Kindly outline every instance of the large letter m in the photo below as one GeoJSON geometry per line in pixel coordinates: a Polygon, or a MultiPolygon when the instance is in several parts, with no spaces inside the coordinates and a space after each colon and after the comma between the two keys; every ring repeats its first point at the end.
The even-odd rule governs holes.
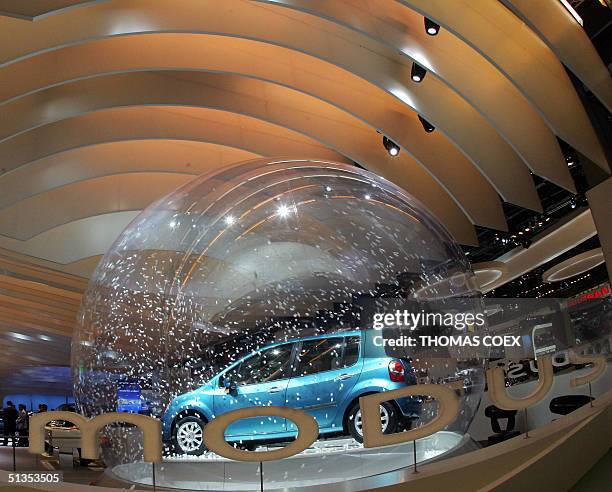
{"type": "Polygon", "coordinates": [[[29,452],[35,454],[44,453],[45,427],[48,422],[55,420],[65,420],[73,423],[81,430],[81,457],[88,459],[97,459],[99,453],[98,432],[106,425],[119,422],[134,424],[143,432],[144,461],[151,462],[161,462],[162,458],[161,429],[161,422],[154,418],[143,415],[111,412],[99,415],[92,419],[88,419],[74,412],[62,411],[52,411],[35,414],[29,419],[29,452]]]}

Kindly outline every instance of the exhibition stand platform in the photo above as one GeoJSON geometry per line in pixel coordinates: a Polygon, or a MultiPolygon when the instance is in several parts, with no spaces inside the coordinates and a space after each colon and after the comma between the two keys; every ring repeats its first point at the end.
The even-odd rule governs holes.
{"type": "MultiPolygon", "coordinates": [[[[318,442],[312,447],[288,459],[264,463],[264,484],[266,489],[311,488],[358,479],[393,471],[413,464],[413,449],[412,442],[381,448],[364,448],[351,439],[336,439],[318,442]]],[[[181,457],[166,459],[160,465],[156,465],[156,486],[190,490],[228,491],[253,490],[260,486],[259,463],[233,461],[213,455],[201,457],[181,457]]],[[[479,447],[467,435],[443,431],[417,441],[416,455],[418,463],[444,457],[451,453],[466,453],[479,447]]],[[[137,462],[117,466],[106,472],[110,477],[129,483],[152,485],[152,468],[150,463],[137,462]]]]}
{"type": "MultiPolygon", "coordinates": [[[[410,466],[369,477],[328,484],[290,488],[299,492],[316,491],[328,492],[337,491],[379,490],[384,491],[451,490],[456,492],[521,490],[566,490],[575,483],[607,453],[612,444],[612,390],[595,399],[592,406],[587,405],[542,427],[530,431],[528,439],[522,435],[492,446],[443,460],[420,464],[416,475],[410,466]]],[[[34,486],[31,490],[54,490],[65,492],[117,491],[131,485],[121,484],[109,478],[101,483],[101,488],[68,483],[34,486]],[[120,488],[105,487],[106,482],[120,488]]],[[[0,484],[8,482],[9,472],[0,471],[0,484]]],[[[273,490],[277,487],[267,487],[264,481],[264,489],[273,490]]],[[[291,467],[284,461],[285,471],[291,467]]],[[[138,488],[150,488],[141,484],[138,488]]],[[[16,490],[29,490],[25,487],[16,490]]],[[[406,452],[405,459],[411,454],[406,452]]],[[[314,468],[312,474],[317,474],[314,468]]]]}

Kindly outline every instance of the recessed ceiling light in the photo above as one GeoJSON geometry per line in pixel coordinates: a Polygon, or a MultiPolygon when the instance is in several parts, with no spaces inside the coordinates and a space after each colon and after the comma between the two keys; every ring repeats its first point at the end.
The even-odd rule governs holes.
{"type": "Polygon", "coordinates": [[[425,132],[430,133],[434,131],[435,130],[435,126],[433,125],[420,115],[418,115],[418,118],[422,125],[425,131],[425,132]]]}
{"type": "Polygon", "coordinates": [[[411,77],[413,81],[419,83],[424,79],[427,72],[426,69],[415,62],[413,62],[411,70],[411,77]]]}
{"type": "Polygon", "coordinates": [[[424,19],[424,23],[427,35],[433,36],[437,35],[440,29],[440,25],[430,19],[426,17],[424,19]]]}
{"type": "Polygon", "coordinates": [[[397,144],[387,137],[383,135],[383,145],[385,149],[386,149],[390,156],[395,157],[399,154],[400,150],[400,148],[397,144]]]}

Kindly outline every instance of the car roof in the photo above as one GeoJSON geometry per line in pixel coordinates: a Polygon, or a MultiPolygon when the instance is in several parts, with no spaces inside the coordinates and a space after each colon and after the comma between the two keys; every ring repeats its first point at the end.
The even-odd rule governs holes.
{"type": "Polygon", "coordinates": [[[321,335],[317,335],[293,339],[281,342],[277,342],[272,344],[266,345],[257,350],[258,351],[265,349],[265,348],[303,341],[322,339],[338,337],[358,336],[362,335],[360,330],[353,330],[349,331],[328,333],[321,335]]]}
{"type": "Polygon", "coordinates": [[[218,374],[222,374],[253,355],[264,350],[271,348],[303,341],[322,339],[338,337],[358,336],[362,335],[360,330],[352,330],[350,331],[328,333],[321,335],[303,337],[281,342],[272,343],[261,347],[248,353],[248,354],[233,362],[218,374]]]}

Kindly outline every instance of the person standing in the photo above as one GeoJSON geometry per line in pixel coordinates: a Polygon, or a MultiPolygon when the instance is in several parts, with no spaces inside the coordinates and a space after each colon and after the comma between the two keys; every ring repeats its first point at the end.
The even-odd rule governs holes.
{"type": "Polygon", "coordinates": [[[3,410],[2,419],[4,423],[4,428],[3,445],[6,446],[8,445],[8,439],[10,435],[14,440],[16,429],[16,422],[18,417],[18,413],[12,401],[7,401],[7,406],[3,410]]]}
{"type": "Polygon", "coordinates": [[[23,446],[28,446],[28,440],[29,417],[25,404],[18,404],[18,417],[16,421],[16,429],[18,433],[19,438],[18,445],[23,446]]]}

